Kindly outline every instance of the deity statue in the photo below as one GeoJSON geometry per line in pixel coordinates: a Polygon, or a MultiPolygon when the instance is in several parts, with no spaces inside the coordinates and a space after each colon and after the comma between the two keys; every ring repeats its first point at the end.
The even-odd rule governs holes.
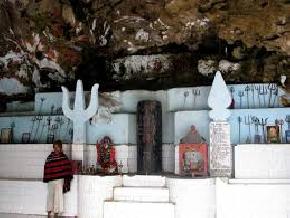
{"type": "Polygon", "coordinates": [[[206,140],[201,136],[194,125],[192,125],[189,132],[188,131],[187,135],[182,138],[181,137],[180,144],[200,144],[205,143],[206,140]]]}
{"type": "Polygon", "coordinates": [[[98,142],[97,143],[96,147],[97,149],[97,158],[98,168],[102,173],[109,174],[117,173],[118,172],[118,168],[116,158],[116,152],[114,146],[110,137],[106,136],[98,142]]]}

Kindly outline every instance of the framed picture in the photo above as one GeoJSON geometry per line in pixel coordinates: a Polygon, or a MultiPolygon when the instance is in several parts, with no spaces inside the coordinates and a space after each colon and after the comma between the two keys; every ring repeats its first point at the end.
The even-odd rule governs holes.
{"type": "Polygon", "coordinates": [[[271,126],[266,126],[266,138],[267,143],[280,143],[280,139],[279,126],[273,125],[271,126]]]}
{"type": "Polygon", "coordinates": [[[1,137],[0,139],[2,144],[11,144],[12,142],[12,128],[2,128],[1,131],[1,137]]]}
{"type": "Polygon", "coordinates": [[[184,176],[188,175],[193,176],[207,176],[208,174],[208,145],[206,144],[180,144],[179,147],[179,159],[180,175],[184,175],[184,176]]]}
{"type": "Polygon", "coordinates": [[[22,144],[29,144],[30,142],[30,133],[23,133],[22,136],[22,141],[21,139],[22,144]]]}

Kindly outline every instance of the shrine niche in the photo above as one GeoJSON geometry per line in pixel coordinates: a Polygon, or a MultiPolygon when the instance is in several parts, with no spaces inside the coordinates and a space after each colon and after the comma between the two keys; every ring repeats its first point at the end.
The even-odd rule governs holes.
{"type": "Polygon", "coordinates": [[[182,138],[181,138],[179,146],[179,174],[183,176],[207,176],[208,174],[208,145],[205,143],[206,141],[199,133],[194,125],[193,124],[190,128],[189,132],[182,138]]]}
{"type": "Polygon", "coordinates": [[[98,141],[96,146],[97,152],[97,171],[103,174],[113,174],[118,173],[118,168],[116,158],[116,151],[112,141],[110,137],[106,136],[99,141],[98,141]]]}
{"type": "Polygon", "coordinates": [[[148,174],[161,173],[162,169],[162,112],[161,103],[157,101],[140,101],[137,105],[137,174],[148,174]]]}

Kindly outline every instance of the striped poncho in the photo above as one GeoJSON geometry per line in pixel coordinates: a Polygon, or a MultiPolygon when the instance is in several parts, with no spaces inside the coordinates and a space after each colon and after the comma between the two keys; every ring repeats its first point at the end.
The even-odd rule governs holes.
{"type": "Polygon", "coordinates": [[[64,180],[64,192],[66,192],[70,189],[69,185],[72,178],[72,167],[71,162],[65,154],[61,153],[57,154],[53,152],[47,157],[47,159],[44,166],[44,171],[43,182],[47,183],[48,182],[56,179],[60,179],[63,178],[64,180]]]}

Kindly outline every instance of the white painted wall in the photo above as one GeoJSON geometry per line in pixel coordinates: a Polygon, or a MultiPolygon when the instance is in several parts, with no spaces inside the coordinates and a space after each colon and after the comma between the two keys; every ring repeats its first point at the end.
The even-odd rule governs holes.
{"type": "Polygon", "coordinates": [[[78,209],[78,218],[103,218],[104,209],[103,206],[105,200],[113,200],[113,186],[122,186],[122,176],[89,176],[79,175],[79,191],[78,202],[80,202],[78,209]]]}
{"type": "Polygon", "coordinates": [[[136,144],[136,115],[132,114],[115,114],[114,113],[112,122],[108,124],[103,124],[91,125],[87,124],[87,140],[89,144],[93,144],[105,136],[109,136],[113,141],[116,144],[136,144]]]}
{"type": "MultiPolygon", "coordinates": [[[[18,179],[0,179],[0,213],[8,213],[31,214],[46,215],[47,213],[46,205],[47,199],[47,183],[38,180],[18,179]]],[[[69,216],[77,216],[77,189],[78,179],[75,175],[71,183],[71,188],[70,192],[64,195],[64,215],[69,216]]]]}
{"type": "MultiPolygon", "coordinates": [[[[47,156],[51,153],[52,149],[52,145],[46,144],[0,144],[0,178],[43,178],[43,167],[47,156]]],[[[70,146],[64,144],[63,147],[64,152],[70,157],[70,146]]]]}
{"type": "MultiPolygon", "coordinates": [[[[290,216],[290,180],[280,179],[229,179],[213,178],[203,179],[181,178],[165,177],[165,185],[169,188],[170,194],[170,202],[174,203],[175,211],[175,218],[253,218],[286,218],[290,216]]],[[[102,218],[104,210],[103,205],[105,200],[113,200],[113,186],[122,186],[122,176],[89,176],[81,175],[74,178],[71,192],[65,198],[65,215],[72,216],[79,212],[78,217],[102,218]],[[81,204],[77,205],[76,197],[77,183],[79,191],[78,200],[81,204]]],[[[46,214],[46,201],[47,189],[46,185],[40,181],[26,180],[8,180],[0,179],[0,213],[46,214]]],[[[126,180],[137,176],[131,177],[127,176],[126,180]]],[[[141,181],[147,180],[147,177],[141,181]]],[[[129,184],[127,180],[126,184],[129,184]]]]}
{"type": "MultiPolygon", "coordinates": [[[[52,150],[52,145],[48,144],[0,144],[0,178],[43,178],[43,167],[45,160],[52,150]]],[[[137,149],[136,145],[115,145],[116,151],[116,158],[118,165],[122,160],[123,166],[123,173],[136,173],[137,169],[137,149]]],[[[174,146],[171,144],[164,144],[162,149],[163,153],[162,163],[164,172],[174,172],[174,146]]],[[[87,159],[89,165],[96,165],[97,158],[96,145],[87,145],[87,159]]],[[[63,144],[63,149],[64,151],[70,158],[71,154],[71,150],[70,145],[63,144]]]]}
{"type": "Polygon", "coordinates": [[[170,191],[170,201],[175,203],[175,218],[216,218],[216,187],[214,178],[202,179],[180,178],[171,178],[167,177],[166,180],[166,185],[170,191]]]}
{"type": "Polygon", "coordinates": [[[256,178],[279,179],[286,178],[290,179],[290,144],[276,144],[270,145],[252,144],[248,145],[239,145],[235,146],[235,178],[256,178]]]}
{"type": "Polygon", "coordinates": [[[285,184],[281,184],[279,179],[274,182],[276,183],[270,182],[274,179],[263,180],[256,184],[252,184],[250,179],[249,181],[244,180],[239,184],[234,180],[230,180],[228,184],[226,178],[223,182],[221,179],[217,179],[216,190],[217,214],[217,218],[282,218],[286,218],[290,217],[290,183],[285,184]]]}

